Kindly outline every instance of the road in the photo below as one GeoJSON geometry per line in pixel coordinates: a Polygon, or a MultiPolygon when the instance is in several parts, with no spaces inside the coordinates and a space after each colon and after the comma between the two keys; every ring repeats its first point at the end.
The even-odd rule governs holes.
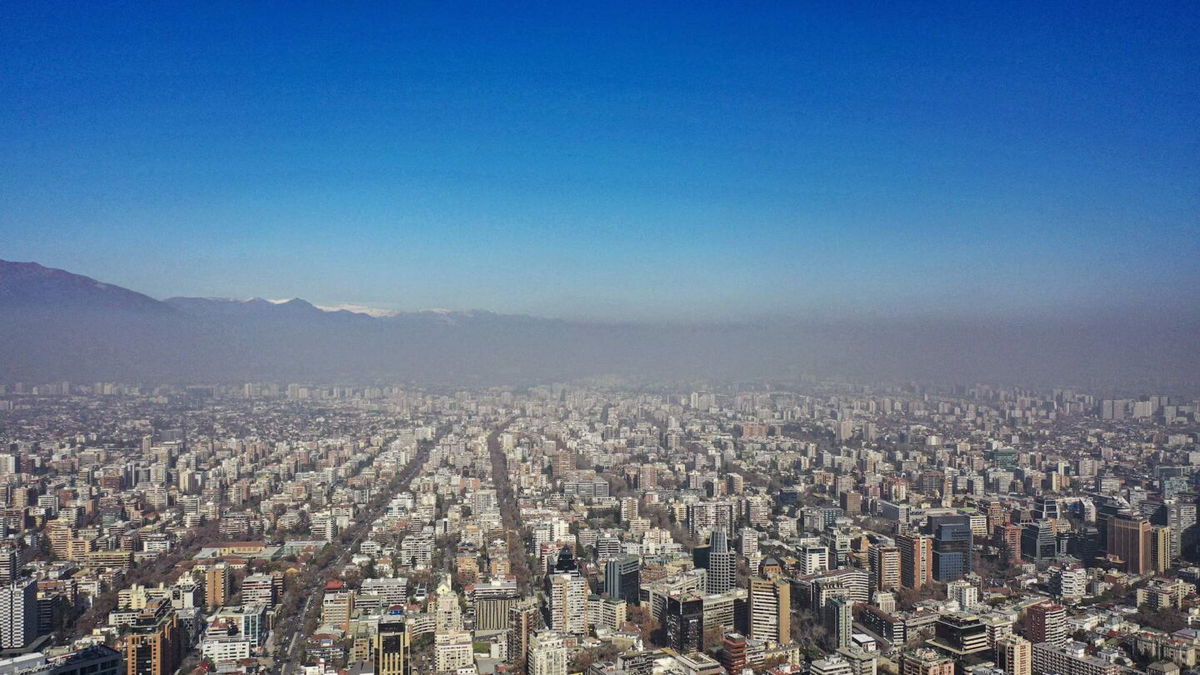
{"type": "Polygon", "coordinates": [[[491,458],[493,482],[497,492],[497,499],[508,546],[511,569],[518,582],[518,588],[523,595],[529,593],[532,577],[528,562],[528,554],[524,545],[519,507],[511,483],[508,471],[507,457],[500,444],[499,437],[512,422],[512,418],[496,427],[489,435],[487,442],[491,458]]]}
{"type": "Polygon", "coordinates": [[[342,547],[342,551],[319,567],[303,572],[306,580],[300,588],[292,588],[289,593],[299,592],[307,596],[302,611],[298,614],[283,618],[279,629],[292,636],[285,654],[276,660],[281,675],[289,675],[299,663],[299,651],[307,622],[319,619],[320,603],[314,604],[323,594],[324,587],[348,561],[353,552],[370,532],[370,527],[384,512],[393,495],[407,489],[419,473],[429,456],[430,452],[447,432],[448,428],[440,428],[432,440],[419,443],[417,452],[389,485],[385,493],[357,518],[354,524],[343,533],[343,538],[348,534],[352,537],[348,545],[336,541],[330,545],[342,547]]]}

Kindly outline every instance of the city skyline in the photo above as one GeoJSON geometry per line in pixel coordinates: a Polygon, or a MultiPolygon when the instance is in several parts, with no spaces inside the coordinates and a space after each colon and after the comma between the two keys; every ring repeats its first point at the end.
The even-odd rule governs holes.
{"type": "Polygon", "coordinates": [[[821,5],[644,4],[64,3],[0,3],[0,468],[0,675],[1200,675],[1200,302],[1200,3],[821,5]]]}

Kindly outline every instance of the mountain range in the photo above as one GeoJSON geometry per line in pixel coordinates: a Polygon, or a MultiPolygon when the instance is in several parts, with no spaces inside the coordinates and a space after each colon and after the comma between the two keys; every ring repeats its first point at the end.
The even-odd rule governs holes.
{"type": "Polygon", "coordinates": [[[637,323],[571,321],[485,312],[405,312],[379,316],[342,309],[322,309],[302,299],[283,301],[175,297],[164,300],[41,264],[0,261],[0,381],[115,380],[130,382],[234,382],[254,380],[332,382],[410,382],[441,385],[520,384],[608,375],[650,379],[784,380],[803,375],[840,377],[867,382],[910,381],[1076,386],[1094,390],[1195,392],[1200,378],[1196,347],[1200,321],[1191,315],[1043,317],[1020,320],[929,318],[893,319],[766,320],[745,322],[637,323]]]}

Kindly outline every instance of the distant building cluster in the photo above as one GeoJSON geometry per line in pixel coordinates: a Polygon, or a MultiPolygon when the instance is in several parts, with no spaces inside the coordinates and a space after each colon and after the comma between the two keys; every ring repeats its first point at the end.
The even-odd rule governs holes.
{"type": "Polygon", "coordinates": [[[735,674],[902,675],[1114,675],[1131,672],[1178,673],[1200,666],[1199,403],[1170,396],[1107,398],[1070,390],[1038,391],[1007,387],[863,386],[827,380],[792,384],[672,388],[593,383],[433,392],[409,387],[254,383],[229,385],[2,384],[0,395],[0,675],[344,674],[705,675],[735,674]]]}

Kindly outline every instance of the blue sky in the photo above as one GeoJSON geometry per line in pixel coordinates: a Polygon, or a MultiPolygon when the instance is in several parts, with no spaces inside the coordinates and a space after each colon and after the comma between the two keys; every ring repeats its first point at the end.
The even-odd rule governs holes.
{"type": "Polygon", "coordinates": [[[1013,315],[1189,306],[1200,275],[1200,4],[1166,3],[950,3],[886,14],[874,3],[836,3],[836,10],[796,3],[744,7],[698,3],[506,4],[225,4],[5,3],[0,15],[0,259],[40,261],[156,295],[303,297],[321,304],[352,303],[402,309],[442,307],[609,319],[697,318],[860,313],[1013,315]]]}

